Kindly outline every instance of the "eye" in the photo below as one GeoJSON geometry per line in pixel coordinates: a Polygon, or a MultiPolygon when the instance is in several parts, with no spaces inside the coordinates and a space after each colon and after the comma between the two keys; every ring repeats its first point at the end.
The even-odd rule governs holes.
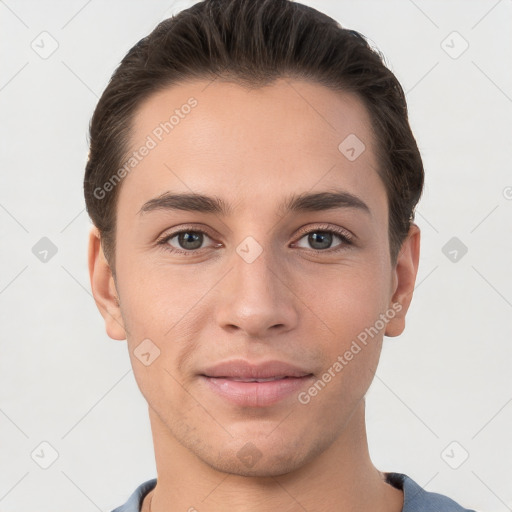
{"type": "MultiPolygon", "coordinates": [[[[305,229],[300,231],[301,238],[293,244],[294,247],[309,248],[317,252],[335,252],[345,249],[349,246],[353,245],[351,233],[343,228],[336,228],[330,226],[321,226],[308,231],[305,229]],[[340,242],[333,246],[333,243],[337,238],[340,242]]],[[[198,229],[183,229],[166,235],[156,242],[165,250],[170,252],[187,256],[196,254],[202,249],[207,249],[202,245],[209,240],[213,242],[212,238],[204,230],[198,229]]],[[[222,247],[221,243],[213,243],[209,247],[222,247]]]]}
{"type": "Polygon", "coordinates": [[[176,241],[180,248],[188,250],[194,250],[200,248],[203,242],[205,235],[203,232],[185,231],[186,232],[181,232],[169,239],[168,242],[172,246],[174,245],[170,242],[176,237],[176,241]]]}
{"type": "MultiPolygon", "coordinates": [[[[206,239],[208,240],[212,240],[205,231],[197,229],[184,229],[174,233],[168,234],[157,242],[160,245],[164,247],[168,251],[182,254],[193,253],[203,248],[202,246],[206,239]]],[[[217,244],[218,246],[222,244],[217,244]]]]}
{"type": "Polygon", "coordinates": [[[308,245],[302,245],[300,241],[305,240],[305,244],[309,244],[309,247],[316,251],[323,252],[327,252],[327,250],[335,251],[344,249],[348,246],[352,245],[352,235],[347,231],[340,228],[328,228],[321,227],[305,232],[299,241],[295,245],[299,247],[308,248],[308,245]],[[341,243],[336,244],[333,248],[332,243],[337,239],[341,241],[341,243]]]}

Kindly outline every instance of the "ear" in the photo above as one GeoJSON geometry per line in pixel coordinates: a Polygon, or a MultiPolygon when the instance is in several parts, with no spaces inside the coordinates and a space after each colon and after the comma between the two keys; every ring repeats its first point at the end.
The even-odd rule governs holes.
{"type": "Polygon", "coordinates": [[[95,225],[90,229],[89,239],[88,260],[89,272],[91,287],[94,299],[99,310],[104,319],[107,333],[110,338],[118,340],[126,340],[126,332],[121,314],[116,286],[110,267],[104,255],[101,245],[100,233],[95,225]]]}
{"type": "Polygon", "coordinates": [[[420,249],[420,229],[416,224],[412,223],[407,237],[402,244],[393,273],[393,294],[389,307],[397,313],[388,323],[385,332],[385,336],[394,337],[399,335],[405,330],[405,317],[412,299],[418,269],[420,249]]]}

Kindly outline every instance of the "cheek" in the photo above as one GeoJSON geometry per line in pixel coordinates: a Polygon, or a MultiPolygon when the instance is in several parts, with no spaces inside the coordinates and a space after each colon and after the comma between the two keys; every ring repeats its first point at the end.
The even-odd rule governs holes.
{"type": "Polygon", "coordinates": [[[313,396],[322,395],[321,400],[316,400],[317,406],[324,409],[333,406],[339,408],[341,403],[350,408],[365,394],[372,380],[379,361],[385,325],[381,319],[381,314],[385,312],[387,307],[387,293],[385,275],[379,265],[372,264],[365,266],[347,266],[339,269],[332,275],[317,278],[307,283],[314,283],[318,286],[309,286],[305,302],[316,315],[307,314],[310,321],[305,328],[310,332],[311,349],[319,352],[323,370],[318,375],[321,381],[309,394],[313,402],[313,396]]]}
{"type": "Polygon", "coordinates": [[[361,331],[374,325],[379,316],[386,308],[388,300],[385,275],[380,266],[371,263],[367,264],[349,264],[337,267],[329,271],[308,276],[304,281],[298,295],[304,297],[304,302],[315,315],[309,315],[313,323],[308,327],[312,329],[325,330],[330,340],[329,346],[336,346],[340,349],[348,342],[356,337],[361,331]]]}
{"type": "Polygon", "coordinates": [[[137,384],[142,394],[155,410],[165,415],[180,409],[180,414],[185,414],[193,404],[185,391],[193,379],[193,369],[190,364],[199,348],[201,341],[205,337],[201,335],[204,325],[193,311],[174,311],[169,300],[149,306],[141,298],[144,294],[142,289],[139,297],[130,304],[128,309],[123,315],[131,318],[130,327],[130,334],[127,338],[131,363],[137,384]]]}
{"type": "MultiPolygon", "coordinates": [[[[378,363],[382,346],[383,326],[379,316],[386,310],[383,275],[371,268],[359,269],[353,268],[345,269],[326,281],[323,290],[316,288],[309,292],[308,299],[317,316],[310,315],[312,322],[307,328],[311,334],[308,338],[313,340],[312,346],[321,354],[322,368],[317,375],[317,380],[298,397],[302,408],[314,416],[318,415],[324,419],[323,424],[325,429],[340,428],[366,393],[373,379],[378,363]]],[[[318,279],[314,283],[321,284],[318,279]]]]}
{"type": "Polygon", "coordinates": [[[126,258],[119,267],[118,272],[119,281],[122,285],[120,289],[122,316],[128,331],[127,338],[129,352],[136,379],[140,389],[145,397],[153,402],[166,394],[168,398],[179,400],[182,385],[187,387],[190,382],[183,380],[188,378],[187,363],[199,349],[199,345],[205,338],[203,331],[210,327],[205,324],[211,317],[204,311],[204,304],[201,299],[212,285],[207,279],[200,279],[189,270],[173,269],[151,264],[147,259],[126,258]],[[153,361],[147,366],[148,359],[153,361]]]}
{"type": "Polygon", "coordinates": [[[128,324],[128,329],[133,336],[154,336],[159,339],[166,339],[174,335],[177,326],[181,323],[187,322],[189,313],[204,293],[208,286],[208,282],[197,278],[197,273],[187,265],[181,265],[173,267],[163,265],[153,258],[151,254],[146,255],[140,254],[119,258],[118,276],[121,286],[120,293],[123,316],[128,324]]]}

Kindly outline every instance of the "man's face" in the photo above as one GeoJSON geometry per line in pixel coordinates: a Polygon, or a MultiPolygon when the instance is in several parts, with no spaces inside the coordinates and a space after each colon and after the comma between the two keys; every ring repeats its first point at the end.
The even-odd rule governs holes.
{"type": "Polygon", "coordinates": [[[120,185],[116,239],[116,285],[135,378],[149,405],[153,425],[213,468],[245,475],[281,474],[296,469],[328,448],[341,434],[355,410],[362,405],[378,362],[383,337],[392,306],[397,281],[389,256],[387,195],[379,175],[370,118],[361,101],[349,93],[337,93],[313,83],[280,80],[272,85],[252,91],[230,83],[200,81],[174,86],[151,96],[140,108],[132,131],[132,151],[146,144],[150,149],[120,185]],[[200,194],[222,202],[225,212],[151,207],[150,201],[164,194],[200,194]],[[294,196],[322,193],[346,193],[345,200],[301,202],[295,210],[285,209],[294,196]],[[269,367],[270,377],[288,377],[271,382],[249,382],[268,361],[280,361],[297,369],[269,367]],[[257,368],[231,367],[215,370],[217,364],[238,360],[257,368]],[[160,124],[168,120],[177,108],[180,113],[167,134],[160,124]],[[182,108],[191,96],[198,102],[191,108],[182,108]]]}

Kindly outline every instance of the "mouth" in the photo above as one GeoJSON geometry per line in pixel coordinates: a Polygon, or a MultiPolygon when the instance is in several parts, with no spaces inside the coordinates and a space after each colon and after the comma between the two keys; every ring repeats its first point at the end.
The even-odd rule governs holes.
{"type": "MultiPolygon", "coordinates": [[[[247,382],[245,383],[254,382],[269,382],[277,380],[292,378],[295,378],[293,377],[283,376],[279,376],[267,378],[254,379],[244,378],[233,377],[229,377],[225,376],[227,377],[220,377],[222,378],[231,380],[235,382],[247,382]]],[[[214,378],[219,378],[217,377],[211,377],[214,378]]]]}
{"type": "Polygon", "coordinates": [[[313,378],[313,374],[295,366],[281,361],[269,361],[259,364],[255,364],[242,360],[233,360],[223,362],[206,370],[198,376],[210,392],[233,404],[244,407],[269,407],[296,393],[313,378]]]}

